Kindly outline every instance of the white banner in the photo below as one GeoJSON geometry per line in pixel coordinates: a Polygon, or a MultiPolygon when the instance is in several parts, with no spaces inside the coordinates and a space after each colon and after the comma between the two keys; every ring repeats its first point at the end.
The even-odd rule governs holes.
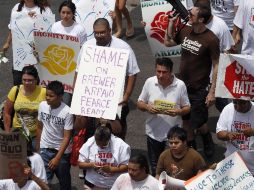
{"type": "Polygon", "coordinates": [[[93,32],[93,25],[95,20],[99,18],[106,18],[109,22],[112,29],[112,19],[109,15],[110,10],[111,11],[114,11],[115,5],[115,0],[105,0],[101,1],[93,0],[74,0],[71,2],[75,3],[77,9],[76,12],[76,21],[79,23],[83,24],[86,30],[87,34],[87,39],[90,39],[94,37],[93,32]]]}
{"type": "Polygon", "coordinates": [[[254,56],[233,54],[221,54],[220,57],[218,71],[215,96],[217,97],[230,98],[237,98],[250,100],[254,100],[254,68],[253,64],[254,60],[254,56]]]}
{"type": "Polygon", "coordinates": [[[86,45],[83,49],[81,60],[78,71],[77,79],[75,85],[71,107],[70,111],[72,114],[100,118],[115,120],[117,111],[119,100],[122,99],[122,91],[125,79],[126,69],[128,59],[129,55],[129,51],[124,49],[118,49],[98,46],[86,45]]]}
{"type": "Polygon", "coordinates": [[[32,45],[34,41],[33,32],[36,31],[50,31],[52,25],[55,21],[55,15],[36,15],[36,17],[30,17],[27,13],[13,12],[11,16],[11,28],[12,36],[13,58],[13,62],[14,70],[22,71],[23,67],[25,67],[23,66],[36,64],[37,62],[33,54],[33,52],[32,45]]]}
{"type": "Polygon", "coordinates": [[[78,37],[61,34],[42,32],[36,31],[38,32],[34,32],[34,37],[36,49],[38,51],[39,55],[40,62],[37,66],[40,78],[41,85],[46,86],[50,81],[57,80],[63,83],[65,88],[65,92],[72,93],[73,91],[73,82],[75,73],[76,65],[78,54],[80,50],[80,45],[78,37]]]}
{"type": "MultiPolygon", "coordinates": [[[[160,0],[151,0],[149,1],[143,1],[141,2],[141,6],[143,21],[147,23],[146,24],[145,30],[148,41],[154,57],[161,57],[176,56],[180,56],[181,52],[181,50],[180,45],[172,47],[167,47],[164,45],[164,41],[165,31],[167,29],[168,23],[168,15],[169,13],[172,9],[172,5],[167,2],[168,1],[160,0]]],[[[186,0],[181,0],[182,4],[186,7],[186,0]]]]}
{"type": "Polygon", "coordinates": [[[235,152],[217,164],[217,166],[215,170],[210,169],[203,172],[197,176],[196,176],[185,182],[185,188],[188,190],[244,190],[250,190],[254,189],[254,179],[251,173],[246,166],[244,162],[237,152],[235,152]]]}

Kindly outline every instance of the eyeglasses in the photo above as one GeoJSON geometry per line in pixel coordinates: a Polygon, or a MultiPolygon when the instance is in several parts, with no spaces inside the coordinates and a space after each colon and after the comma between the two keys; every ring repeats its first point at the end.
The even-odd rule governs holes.
{"type": "Polygon", "coordinates": [[[36,80],[32,79],[22,79],[23,83],[30,84],[31,84],[36,80]]]}
{"type": "Polygon", "coordinates": [[[97,37],[102,36],[100,37],[105,37],[107,34],[107,32],[105,31],[101,32],[94,32],[94,36],[97,37]]]}

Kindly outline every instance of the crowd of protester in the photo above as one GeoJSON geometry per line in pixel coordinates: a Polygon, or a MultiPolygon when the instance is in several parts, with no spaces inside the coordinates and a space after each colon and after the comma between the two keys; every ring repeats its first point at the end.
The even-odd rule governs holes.
{"type": "MultiPolygon", "coordinates": [[[[85,27],[75,21],[76,7],[72,1],[65,1],[60,4],[59,11],[61,20],[53,24],[52,32],[77,36],[82,47],[78,57],[74,85],[80,67],[83,46],[87,44],[129,50],[129,54],[126,72],[126,82],[123,96],[119,103],[122,107],[121,116],[116,115],[115,121],[69,114],[72,95],[64,92],[64,85],[58,81],[52,81],[44,88],[39,85],[39,76],[36,68],[32,65],[26,66],[20,71],[13,70],[13,86],[9,91],[4,108],[4,130],[9,133],[14,129],[27,127],[29,131],[27,142],[28,151],[27,156],[28,161],[24,167],[15,165],[16,171],[10,176],[13,180],[0,180],[0,189],[14,190],[19,189],[49,189],[55,174],[60,183],[59,190],[70,190],[72,184],[70,171],[71,167],[72,137],[83,129],[87,129],[83,137],[84,143],[80,148],[79,155],[76,159],[78,167],[84,171],[84,189],[91,190],[124,190],[147,189],[155,190],[159,189],[158,182],[161,172],[165,171],[171,177],[182,180],[189,180],[207,167],[206,160],[214,156],[214,143],[208,124],[208,110],[216,101],[216,106],[221,113],[217,125],[216,131],[218,139],[226,142],[226,157],[237,150],[253,175],[254,173],[253,149],[254,151],[254,104],[249,100],[236,99],[232,100],[215,98],[216,83],[220,53],[239,53],[247,55],[254,55],[253,40],[254,23],[253,12],[254,4],[252,0],[195,0],[189,11],[189,24],[176,33],[174,26],[179,14],[170,13],[164,41],[166,47],[171,47],[180,44],[182,49],[180,70],[177,75],[173,73],[173,62],[169,57],[155,58],[155,76],[147,78],[143,88],[135,86],[136,77],[140,71],[135,53],[127,42],[120,38],[123,32],[122,25],[122,13],[127,18],[126,37],[134,36],[133,24],[126,6],[126,0],[117,0],[113,16],[116,27],[115,36],[106,18],[98,18],[93,25],[94,38],[87,41],[85,27]],[[128,102],[134,88],[141,88],[140,95],[137,101],[137,108],[143,112],[147,112],[145,126],[145,133],[147,137],[147,156],[142,154],[132,155],[131,148],[125,141],[127,130],[127,116],[129,112],[128,102]],[[204,146],[204,158],[196,149],[196,138],[197,134],[201,135],[204,146]],[[166,109],[161,109],[154,104],[155,100],[162,100],[170,102],[173,107],[166,109]],[[241,52],[237,52],[237,45],[243,41],[241,52]]],[[[27,0],[21,0],[11,11],[23,12],[34,18],[37,14],[53,14],[47,1],[27,0]]],[[[7,51],[11,42],[11,27],[4,47],[2,51],[7,51]]]]}

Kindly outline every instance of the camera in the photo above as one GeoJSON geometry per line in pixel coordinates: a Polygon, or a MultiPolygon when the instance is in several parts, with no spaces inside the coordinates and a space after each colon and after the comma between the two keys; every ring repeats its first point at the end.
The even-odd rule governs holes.
{"type": "Polygon", "coordinates": [[[180,13],[179,14],[179,15],[183,21],[184,20],[187,23],[189,19],[189,13],[187,9],[185,8],[181,2],[181,0],[165,0],[172,5],[174,10],[176,10],[176,14],[180,13]]]}

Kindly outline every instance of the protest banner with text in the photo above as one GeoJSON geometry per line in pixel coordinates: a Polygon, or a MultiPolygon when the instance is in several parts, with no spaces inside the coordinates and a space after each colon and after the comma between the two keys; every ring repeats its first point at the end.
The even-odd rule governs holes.
{"type": "Polygon", "coordinates": [[[93,32],[93,25],[95,20],[99,18],[105,18],[108,20],[111,27],[112,29],[112,19],[110,15],[110,12],[113,12],[115,7],[115,0],[105,0],[101,1],[87,0],[74,0],[72,1],[76,6],[76,21],[84,25],[87,33],[87,39],[90,39],[94,37],[93,32]]]}
{"type": "Polygon", "coordinates": [[[254,100],[254,66],[253,64],[254,60],[254,56],[247,55],[231,54],[221,54],[220,57],[217,78],[215,97],[232,98],[237,98],[250,100],[254,100]]]}
{"type": "Polygon", "coordinates": [[[35,45],[38,52],[40,61],[37,66],[40,78],[41,85],[46,86],[50,81],[57,80],[63,83],[65,88],[65,92],[72,93],[73,91],[73,84],[78,54],[80,50],[80,45],[78,37],[71,36],[62,34],[43,32],[37,31],[39,32],[34,32],[35,45]]]}
{"type": "Polygon", "coordinates": [[[251,173],[246,166],[244,162],[240,156],[237,152],[235,152],[217,164],[216,169],[212,170],[212,169],[207,170],[201,173],[196,176],[185,182],[185,188],[188,190],[249,190],[254,189],[254,179],[251,173]]]}
{"type": "MultiPolygon", "coordinates": [[[[146,22],[145,30],[148,41],[154,57],[161,57],[176,56],[180,56],[181,52],[181,50],[180,45],[172,47],[166,47],[164,44],[164,38],[165,34],[168,24],[168,15],[172,10],[172,5],[166,1],[162,0],[150,0],[148,1],[141,1],[141,6],[143,21],[146,22]]],[[[186,7],[186,0],[181,0],[182,4],[186,7]]]]}
{"type": "Polygon", "coordinates": [[[129,55],[129,51],[125,49],[119,49],[107,47],[95,46],[90,45],[86,45],[82,50],[81,62],[78,68],[78,72],[77,79],[75,85],[71,107],[71,113],[76,115],[80,115],[99,118],[110,119],[115,120],[117,111],[119,101],[122,97],[122,91],[125,81],[126,68],[129,55]]]}
{"type": "Polygon", "coordinates": [[[13,69],[16,70],[21,71],[25,65],[33,65],[37,63],[37,61],[34,55],[33,54],[33,49],[34,39],[33,32],[36,31],[45,31],[47,32],[51,30],[51,26],[55,21],[55,15],[51,14],[47,14],[37,15],[34,17],[29,16],[27,13],[19,12],[13,12],[11,16],[11,22],[10,24],[12,36],[13,59],[13,69]]]}
{"type": "Polygon", "coordinates": [[[25,137],[24,137],[18,132],[7,133],[5,132],[0,132],[0,179],[6,179],[11,178],[11,176],[15,174],[16,176],[19,173],[23,175],[23,164],[27,163],[27,147],[25,137]]]}

